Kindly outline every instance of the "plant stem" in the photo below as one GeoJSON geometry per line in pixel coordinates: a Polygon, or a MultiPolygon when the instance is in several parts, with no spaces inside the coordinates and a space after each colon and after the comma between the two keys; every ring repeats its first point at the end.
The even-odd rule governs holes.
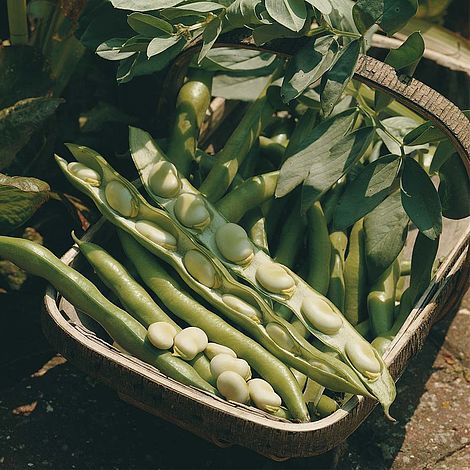
{"type": "Polygon", "coordinates": [[[12,45],[25,45],[28,41],[28,28],[26,10],[26,0],[7,0],[8,17],[10,34],[10,41],[12,45]]]}

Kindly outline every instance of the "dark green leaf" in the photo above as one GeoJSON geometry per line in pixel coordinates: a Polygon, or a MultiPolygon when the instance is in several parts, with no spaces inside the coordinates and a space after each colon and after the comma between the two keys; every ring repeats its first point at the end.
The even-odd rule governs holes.
{"type": "Polygon", "coordinates": [[[441,203],[437,192],[431,180],[422,167],[413,159],[409,157],[404,159],[404,166],[401,181],[401,196],[403,206],[410,218],[422,233],[431,239],[437,238],[440,234],[442,230],[442,224],[441,203]]]}
{"type": "Polygon", "coordinates": [[[324,152],[326,152],[347,133],[355,121],[357,109],[350,109],[342,113],[326,120],[319,124],[310,134],[306,128],[306,132],[292,137],[286,152],[286,160],[280,171],[279,181],[276,190],[276,197],[281,197],[287,194],[304,181],[308,174],[312,163],[312,155],[320,155],[324,152]]]}
{"type": "Polygon", "coordinates": [[[215,76],[213,82],[212,91],[214,96],[218,96],[230,100],[253,101],[258,97],[269,81],[269,76],[254,76],[250,77],[246,76],[240,76],[224,75],[220,74],[215,76]]]}
{"type": "Polygon", "coordinates": [[[276,23],[271,24],[264,24],[255,28],[253,32],[253,37],[255,44],[259,46],[271,41],[275,39],[288,38],[293,38],[301,36],[301,34],[293,31],[283,26],[276,23]]]}
{"type": "Polygon", "coordinates": [[[307,16],[307,10],[304,1],[294,0],[265,0],[265,6],[268,13],[275,21],[289,29],[296,32],[300,31],[304,26],[307,16]]]}
{"type": "Polygon", "coordinates": [[[96,50],[96,54],[103,58],[107,60],[122,60],[132,56],[136,52],[121,52],[122,48],[128,39],[126,38],[114,38],[106,41],[100,44],[96,50]]]}
{"type": "Polygon", "coordinates": [[[390,195],[364,218],[365,246],[369,281],[372,282],[380,276],[393,262],[398,257],[404,246],[407,237],[408,229],[409,219],[402,206],[400,192],[399,189],[390,195]]]}
{"type": "Polygon", "coordinates": [[[262,0],[234,0],[228,7],[226,11],[226,19],[235,27],[240,28],[246,25],[254,25],[262,23],[258,15],[259,9],[264,8],[262,0]]]}
{"type": "Polygon", "coordinates": [[[455,149],[452,143],[448,140],[444,140],[437,145],[435,152],[433,156],[429,170],[430,173],[433,174],[437,173],[442,165],[455,153],[455,149]]]}
{"type": "Polygon", "coordinates": [[[154,37],[148,45],[147,50],[147,57],[150,58],[158,55],[174,46],[179,42],[184,42],[184,39],[177,35],[163,35],[160,37],[154,37]]]}
{"type": "Polygon", "coordinates": [[[14,159],[17,153],[29,140],[33,132],[43,124],[45,120],[52,116],[59,105],[63,100],[55,98],[41,97],[37,98],[30,98],[19,101],[14,105],[4,109],[0,110],[0,170],[8,166],[14,159]]]}
{"type": "Polygon", "coordinates": [[[130,14],[127,19],[128,23],[134,31],[145,36],[153,37],[156,33],[158,35],[162,33],[173,34],[173,26],[165,20],[156,17],[152,15],[146,14],[139,12],[135,12],[130,14]]]}
{"type": "Polygon", "coordinates": [[[28,220],[42,204],[46,202],[50,195],[50,189],[48,184],[35,178],[15,177],[10,177],[0,173],[0,233],[7,233],[20,226],[28,220]]]}
{"type": "Polygon", "coordinates": [[[307,0],[305,1],[314,7],[314,8],[318,9],[321,13],[325,15],[329,15],[332,11],[332,6],[329,0],[307,0]]]}
{"type": "MultiPolygon", "coordinates": [[[[425,51],[425,44],[423,38],[419,32],[413,32],[399,48],[390,50],[390,51],[385,59],[385,63],[389,64],[396,70],[398,74],[403,74],[412,77],[425,51]]],[[[375,98],[375,106],[378,111],[383,109],[394,100],[390,95],[376,91],[375,98]]]]}
{"type": "Polygon", "coordinates": [[[338,204],[334,219],[334,224],[337,229],[342,230],[347,228],[369,213],[376,207],[390,194],[397,188],[397,178],[400,166],[400,157],[393,155],[387,155],[365,166],[353,181],[348,184],[338,204]]]}
{"type": "Polygon", "coordinates": [[[379,24],[384,31],[388,34],[394,34],[407,24],[410,19],[416,14],[418,4],[418,0],[358,0],[353,9],[353,15],[355,23],[359,31],[363,33],[369,29],[373,24],[379,24]]]}
{"type": "Polygon", "coordinates": [[[222,21],[221,17],[216,17],[205,27],[203,34],[203,44],[200,52],[198,58],[199,63],[204,59],[221,33],[222,29],[222,21]]]}
{"type": "Polygon", "coordinates": [[[330,36],[325,36],[314,40],[309,40],[306,45],[301,48],[289,62],[287,68],[282,87],[282,95],[285,102],[289,102],[300,95],[304,90],[322,77],[324,73],[328,71],[333,64],[338,47],[336,40],[330,36]]]}
{"type": "Polygon", "coordinates": [[[465,166],[457,153],[453,153],[439,168],[440,183],[438,192],[442,206],[442,213],[446,218],[455,219],[461,219],[470,216],[470,186],[468,177],[465,166]]]}
{"type": "Polygon", "coordinates": [[[181,4],[186,0],[158,0],[157,4],[155,0],[111,0],[112,5],[116,8],[137,11],[148,11],[166,8],[172,7],[181,4]]]}
{"type": "Polygon", "coordinates": [[[342,50],[339,57],[330,70],[322,78],[320,95],[322,108],[324,115],[328,116],[331,112],[336,104],[340,99],[348,82],[349,82],[354,72],[358,59],[361,47],[362,41],[358,39],[351,42],[342,50]]]}
{"type": "Polygon", "coordinates": [[[327,149],[317,152],[317,147],[312,147],[312,151],[310,157],[311,166],[308,174],[303,183],[302,196],[302,208],[306,208],[316,201],[338,181],[343,176],[348,173],[351,168],[363,155],[372,141],[374,134],[374,129],[370,127],[361,128],[345,136],[339,140],[330,143],[331,147],[327,149]]]}

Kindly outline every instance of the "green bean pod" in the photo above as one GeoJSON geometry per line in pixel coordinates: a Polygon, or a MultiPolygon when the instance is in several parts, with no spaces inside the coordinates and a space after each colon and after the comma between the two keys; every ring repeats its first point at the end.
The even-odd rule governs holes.
{"type": "Polygon", "coordinates": [[[305,422],[309,420],[308,412],[304,403],[299,386],[290,369],[256,342],[241,333],[212,312],[207,309],[192,298],[173,277],[168,274],[158,261],[131,237],[119,229],[119,237],[125,252],[134,265],[143,281],[159,298],[168,308],[188,324],[198,327],[205,331],[211,341],[221,344],[232,349],[238,357],[247,361],[264,379],[270,383],[283,400],[295,420],[305,422]]]}
{"type": "Polygon", "coordinates": [[[306,281],[320,294],[325,295],[328,291],[330,276],[331,246],[326,219],[319,201],[317,201],[307,210],[308,232],[308,254],[310,267],[306,281]]]}
{"type": "MultiPolygon", "coordinates": [[[[180,193],[175,197],[164,197],[159,188],[151,185],[149,178],[154,167],[166,159],[164,155],[146,132],[131,127],[130,138],[131,153],[145,189],[151,198],[162,207],[168,214],[191,238],[196,239],[204,246],[229,270],[246,281],[267,298],[285,305],[300,319],[310,332],[327,346],[340,354],[343,361],[355,370],[365,387],[373,393],[383,405],[386,414],[396,395],[395,384],[382,359],[371,345],[361,337],[342,315],[331,301],[317,292],[302,279],[288,268],[275,262],[263,251],[250,242],[247,235],[240,237],[240,227],[228,223],[212,204],[199,193],[183,176],[179,175],[181,187],[180,193]],[[178,200],[184,194],[189,194],[203,202],[211,217],[203,227],[181,222],[181,216],[177,209],[178,200]],[[225,240],[217,235],[226,230],[230,224],[237,238],[230,237],[225,240]],[[234,256],[235,252],[244,253],[243,259],[237,260],[234,256]],[[250,257],[246,256],[246,251],[250,251],[250,257]]],[[[299,367],[292,365],[296,369],[303,372],[299,367]]],[[[314,378],[317,382],[322,383],[319,378],[314,378]]]]}
{"type": "Polygon", "coordinates": [[[395,303],[396,288],[399,277],[399,263],[397,259],[392,264],[373,284],[367,298],[367,305],[372,334],[374,338],[383,334],[389,330],[393,325],[393,319],[395,303]]]}
{"type": "Polygon", "coordinates": [[[212,73],[201,69],[191,70],[187,82],[183,84],[177,96],[176,105],[175,122],[169,139],[168,150],[168,157],[182,174],[188,175],[192,161],[194,160],[200,128],[202,124],[211,99],[212,79],[212,73]]]}
{"type": "Polygon", "coordinates": [[[365,319],[367,308],[366,304],[367,294],[367,276],[365,252],[363,224],[363,218],[353,226],[349,239],[348,255],[345,261],[344,269],[345,291],[345,305],[344,314],[351,324],[355,325],[365,319]]]}
{"type": "Polygon", "coordinates": [[[267,235],[266,224],[266,220],[260,208],[256,208],[247,212],[243,219],[242,224],[245,228],[252,242],[260,248],[269,253],[269,245],[267,235]]]}
{"type": "MultiPolygon", "coordinates": [[[[335,391],[351,391],[359,394],[368,395],[367,389],[363,386],[357,374],[349,367],[338,360],[333,360],[311,345],[286,321],[275,315],[271,308],[256,291],[235,280],[219,260],[189,237],[175,221],[164,211],[151,207],[132,185],[112,169],[103,158],[89,148],[69,145],[70,150],[81,163],[95,170],[100,176],[100,186],[90,184],[69,172],[67,162],[59,157],[55,157],[59,166],[72,184],[91,197],[103,215],[115,225],[129,233],[141,244],[151,252],[170,264],[180,275],[189,286],[235,323],[257,340],[272,353],[291,366],[320,383],[326,383],[329,388],[335,391]],[[166,238],[176,240],[176,244],[162,243],[161,238],[154,240],[148,237],[151,233],[139,231],[139,227],[143,222],[158,227],[158,233],[163,232],[167,234],[166,238]],[[271,333],[275,330],[282,331],[282,335],[276,334],[275,339],[271,333]],[[281,338],[285,340],[281,345],[275,341],[281,338]]],[[[148,148],[141,148],[146,152],[148,148]]],[[[165,181],[165,188],[169,186],[165,181]]]]}
{"type": "Polygon", "coordinates": [[[344,312],[345,296],[344,263],[345,253],[348,241],[346,234],[340,231],[330,233],[330,240],[332,248],[330,268],[330,278],[327,295],[326,295],[335,305],[340,311],[344,312]]]}
{"type": "MultiPolygon", "coordinates": [[[[181,327],[168,316],[153,300],[146,290],[132,277],[124,266],[123,266],[101,247],[93,243],[81,241],[74,237],[74,239],[82,253],[93,268],[98,276],[111,291],[117,296],[127,312],[129,313],[147,329],[153,323],[160,322],[164,322],[173,326],[177,332],[181,332],[181,327]]],[[[189,361],[199,375],[205,380],[215,386],[215,380],[211,373],[209,360],[201,352],[193,360],[189,361]]]]}
{"type": "Polygon", "coordinates": [[[279,176],[279,171],[272,172],[250,178],[246,180],[225,196],[216,203],[217,210],[228,220],[232,222],[237,222],[250,210],[259,206],[273,197],[279,176]]]}
{"type": "Polygon", "coordinates": [[[99,323],[118,344],[132,355],[154,366],[164,374],[186,385],[190,385],[210,393],[218,393],[212,386],[199,376],[192,366],[178,358],[173,356],[170,352],[156,349],[146,340],[147,330],[129,314],[112,303],[87,279],[82,275],[56,257],[46,248],[28,240],[0,236],[0,256],[11,261],[18,266],[32,274],[44,278],[54,286],[69,302],[99,323]]]}

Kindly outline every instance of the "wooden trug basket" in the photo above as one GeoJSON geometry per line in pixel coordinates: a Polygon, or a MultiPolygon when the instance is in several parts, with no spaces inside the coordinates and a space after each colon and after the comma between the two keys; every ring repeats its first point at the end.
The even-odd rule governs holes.
{"type": "MultiPolygon", "coordinates": [[[[166,377],[153,367],[137,359],[124,354],[86,327],[73,307],[60,297],[55,289],[49,285],[44,298],[43,330],[47,338],[62,355],[85,372],[115,389],[123,399],[144,410],[159,416],[220,446],[241,445],[276,460],[317,455],[334,448],[346,439],[370,414],[377,402],[361,397],[353,397],[339,410],[325,419],[305,424],[298,424],[280,420],[246,406],[230,403],[166,377]]],[[[398,380],[408,362],[422,347],[433,324],[457,306],[468,287],[470,272],[470,228],[467,221],[446,225],[444,232],[452,236],[447,245],[451,250],[432,282],[415,307],[384,358],[394,379],[398,380]]],[[[378,90],[384,91],[440,127],[455,145],[470,176],[470,123],[457,107],[435,91],[415,79],[402,81],[392,68],[372,58],[363,56],[356,67],[355,78],[378,90]]],[[[78,258],[78,249],[74,246],[61,259],[69,265],[78,258]]],[[[95,226],[86,235],[86,239],[95,239],[99,228],[95,226]]]]}

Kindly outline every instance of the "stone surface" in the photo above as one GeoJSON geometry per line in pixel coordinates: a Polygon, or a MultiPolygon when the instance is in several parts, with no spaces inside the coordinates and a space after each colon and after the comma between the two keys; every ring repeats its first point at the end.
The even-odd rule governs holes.
{"type": "MultiPolygon", "coordinates": [[[[384,420],[381,410],[377,408],[368,419],[340,449],[320,457],[276,463],[241,448],[220,449],[174,426],[134,408],[119,400],[113,391],[89,378],[67,363],[52,368],[43,375],[21,377],[18,373],[9,375],[8,380],[0,382],[0,469],[50,468],[93,469],[243,468],[340,469],[402,470],[407,469],[470,469],[470,294],[468,294],[455,318],[450,316],[434,327],[422,351],[411,362],[398,384],[398,398],[392,409],[397,422],[392,424],[384,420]]],[[[31,372],[41,368],[45,361],[42,354],[33,358],[36,366],[31,372]]]]}

